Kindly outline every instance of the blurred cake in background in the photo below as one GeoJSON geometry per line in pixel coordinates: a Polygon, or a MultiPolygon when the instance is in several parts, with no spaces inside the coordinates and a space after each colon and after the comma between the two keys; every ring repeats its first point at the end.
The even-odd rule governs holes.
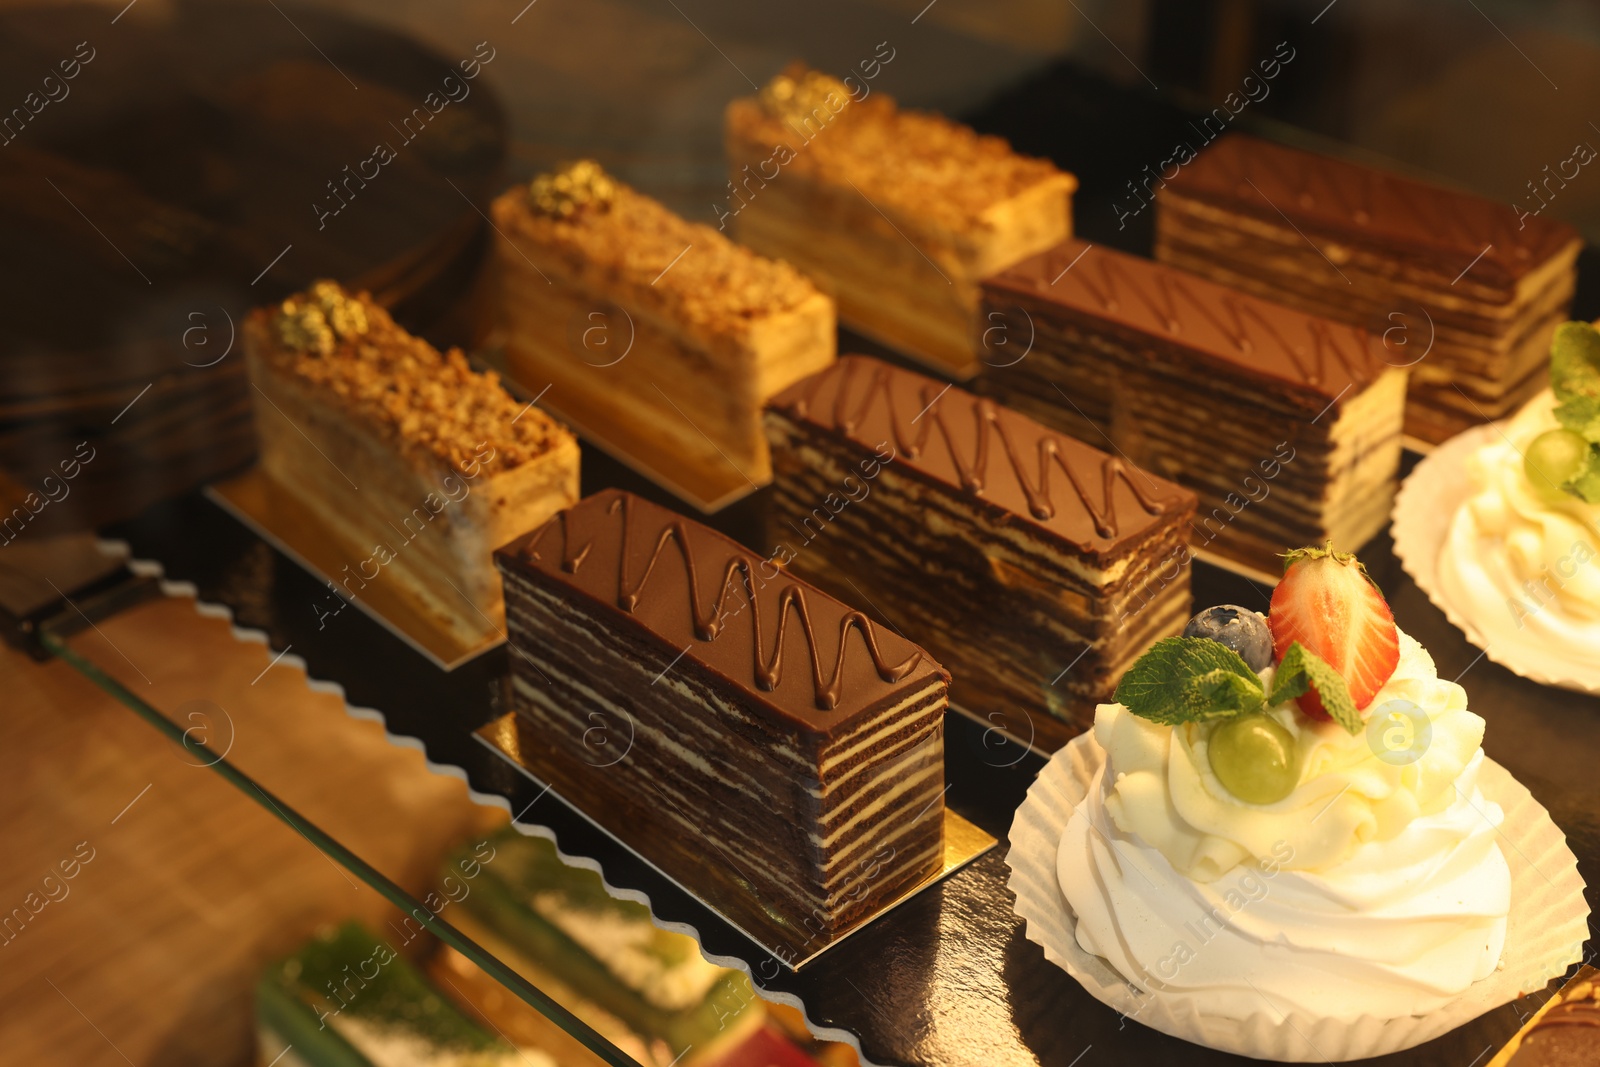
{"type": "Polygon", "coordinates": [[[728,221],[739,240],[760,252],[790,261],[834,294],[843,323],[957,378],[970,378],[979,368],[973,335],[980,279],[1070,237],[1074,177],[1046,161],[1018,155],[1004,142],[935,114],[901,109],[883,93],[857,94],[845,83],[795,63],[751,97],[734,100],[725,111],[725,139],[732,190],[728,221]]]}
{"type": "Polygon", "coordinates": [[[439,992],[409,961],[354,921],[316,937],[295,954],[269,967],[256,987],[259,1064],[283,1067],[555,1067],[555,1061],[535,1047],[516,1045],[476,1023],[439,992]]]}
{"type": "Polygon", "coordinates": [[[1307,312],[1381,332],[1389,339],[1387,361],[1412,370],[1405,432],[1435,444],[1471,425],[1508,416],[1540,389],[1545,355],[1554,327],[1566,318],[1574,290],[1580,235],[1568,224],[1475,195],[1440,187],[1352,162],[1233,133],[1207,148],[1157,192],[1156,258],[1219,282],[1307,312]]]}

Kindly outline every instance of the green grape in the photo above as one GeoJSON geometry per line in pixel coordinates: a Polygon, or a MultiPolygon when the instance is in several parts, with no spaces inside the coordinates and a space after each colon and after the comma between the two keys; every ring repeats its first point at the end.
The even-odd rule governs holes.
{"type": "Polygon", "coordinates": [[[1589,442],[1579,434],[1566,429],[1554,429],[1541,434],[1530,443],[1524,457],[1525,474],[1536,491],[1548,498],[1564,498],[1568,496],[1562,485],[1580,476],[1587,468],[1589,461],[1589,442]]]}
{"type": "Polygon", "coordinates": [[[1218,726],[1211,735],[1208,745],[1209,762],[1218,779],[1231,794],[1248,803],[1272,804],[1288,796],[1298,784],[1299,766],[1293,734],[1273,719],[1263,714],[1252,714],[1231,719],[1218,726]]]}

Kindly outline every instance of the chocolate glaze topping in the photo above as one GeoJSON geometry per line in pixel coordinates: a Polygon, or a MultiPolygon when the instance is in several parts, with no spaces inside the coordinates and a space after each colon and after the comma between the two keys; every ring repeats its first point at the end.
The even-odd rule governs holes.
{"type": "Polygon", "coordinates": [[[831,367],[782,391],[768,405],[796,420],[849,439],[871,450],[886,442],[896,450],[893,462],[971,496],[981,498],[1085,551],[1103,552],[1132,540],[1166,516],[1194,508],[1192,493],[1076,440],[1055,433],[1023,415],[962,390],[864,355],[845,355],[831,367]],[[1071,490],[1055,492],[1053,481],[1059,473],[1071,490]]]}
{"type": "Polygon", "coordinates": [[[921,686],[934,676],[949,677],[923,650],[717,532],[622,490],[607,490],[586,498],[496,554],[500,566],[535,573],[617,610],[762,703],[810,727],[824,729],[921,686]]]}
{"type": "Polygon", "coordinates": [[[1319,318],[1228,288],[1170,266],[1074,239],[1022,262],[983,283],[993,303],[1004,304],[1011,298],[1046,302],[1078,317],[1182,346],[1226,374],[1240,374],[1310,390],[1330,400],[1370,384],[1385,368],[1380,347],[1364,329],[1319,318]]]}
{"type": "Polygon", "coordinates": [[[1218,140],[1178,173],[1157,196],[1158,205],[1169,193],[1206,201],[1228,210],[1281,225],[1285,217],[1314,240],[1318,234],[1349,243],[1380,245],[1399,254],[1425,260],[1452,276],[1472,263],[1466,279],[1505,288],[1580,238],[1573,227],[1548,217],[1520,214],[1514,207],[1471,194],[1443,188],[1341,159],[1315,154],[1234,132],[1218,140]]]}

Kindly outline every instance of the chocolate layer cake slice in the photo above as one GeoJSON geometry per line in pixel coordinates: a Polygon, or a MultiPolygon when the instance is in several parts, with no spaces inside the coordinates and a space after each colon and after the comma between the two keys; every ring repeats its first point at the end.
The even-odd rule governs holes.
{"type": "Polygon", "coordinates": [[[926,652],[720,534],[623,491],[608,490],[585,499],[538,530],[495,554],[506,584],[511,639],[523,654],[512,658],[511,705],[531,730],[524,755],[534,773],[634,850],[788,960],[803,959],[940,868],[942,855],[943,717],[949,676],[926,652]]]}
{"type": "Polygon", "coordinates": [[[490,208],[496,230],[487,343],[503,347],[508,373],[534,393],[548,389],[547,403],[587,434],[664,485],[704,503],[726,496],[730,485],[745,489],[766,484],[771,474],[760,422],[762,404],[773,392],[831,363],[835,355],[834,303],[791,266],[757,255],[710,227],[686,222],[659,203],[608,177],[592,162],[584,161],[503,193],[490,208]]]}
{"type": "Polygon", "coordinates": [[[731,102],[725,115],[725,142],[731,177],[726,223],[751,248],[789,261],[824,284],[837,298],[841,318],[850,326],[956,377],[969,378],[980,368],[974,354],[973,326],[980,279],[1063,240],[1071,234],[1070,201],[1077,179],[1046,161],[1018,155],[1005,142],[934,114],[904,110],[879,91],[857,101],[843,82],[795,64],[753,96],[731,102]]]}
{"type": "Polygon", "coordinates": [[[494,374],[475,372],[457,349],[443,353],[403,330],[365,294],[348,294],[332,282],[321,282],[277,306],[254,311],[242,331],[255,402],[262,471],[312,512],[350,561],[333,579],[342,597],[355,598],[372,582],[388,582],[415,606],[467,641],[503,626],[503,602],[492,550],[538,525],[577,498],[579,456],[575,437],[541,411],[512,399],[494,374]]]}
{"type": "Polygon", "coordinates": [[[1564,223],[1480,197],[1243,135],[1231,133],[1207,149],[1157,192],[1156,258],[1226,284],[1311,313],[1386,332],[1389,362],[1412,368],[1407,433],[1435,443],[1472,424],[1508,415],[1541,388],[1543,363],[1554,327],[1568,317],[1580,236],[1564,223]]]}
{"type": "Polygon", "coordinates": [[[1131,461],[1191,488],[1201,500],[1190,544],[1276,574],[1283,545],[1333,541],[1356,548],[1384,527],[1392,504],[1400,453],[1406,370],[1386,365],[1381,346],[1363,329],[1329,321],[1227,288],[1163,264],[1073,240],[985,282],[985,309],[1016,337],[1033,337],[1032,350],[1009,366],[991,368],[979,383],[985,391],[1051,425],[1112,446],[1131,461]]]}
{"type": "Polygon", "coordinates": [[[1190,614],[1186,543],[1196,503],[1193,493],[987,400],[866,356],[845,356],[838,365],[778,394],[766,416],[775,463],[775,508],[769,536],[794,569],[841,596],[853,596],[882,611],[891,624],[924,642],[953,672],[952,700],[1015,735],[1054,747],[1091,724],[1095,704],[1109,700],[1124,669],[1154,640],[1177,633],[1190,614]]]}

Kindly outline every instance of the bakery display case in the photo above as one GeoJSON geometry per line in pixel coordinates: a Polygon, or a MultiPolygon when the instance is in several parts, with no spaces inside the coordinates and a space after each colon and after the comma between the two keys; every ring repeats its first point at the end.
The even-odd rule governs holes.
{"type": "MultiPolygon", "coordinates": [[[[43,270],[0,370],[0,456],[18,520],[0,519],[0,602],[26,709],[0,759],[72,765],[182,802],[159,848],[234,873],[156,922],[149,945],[198,1012],[209,982],[224,1022],[187,1044],[76,999],[101,916],[5,932],[31,954],[4,984],[49,983],[101,1039],[73,1054],[167,1061],[339,1064],[894,1065],[1311,1062],[1446,1064],[1584,1062],[1594,999],[1588,882],[1600,872],[1591,765],[1600,748],[1600,689],[1587,681],[1600,470],[1600,292],[1580,178],[1520,243],[1494,167],[1448,167],[1449,120],[1429,152],[1389,152],[1398,112],[1360,122],[1328,101],[1389,86],[1373,16],[1268,3],[1074,8],[1071,19],[1019,0],[977,27],[959,7],[881,2],[837,15],[870,63],[837,42],[798,49],[716,5],[671,15],[673,60],[633,36],[662,16],[614,4],[581,17],[637,67],[606,86],[575,57],[601,54],[542,6],[496,13],[265,8],[197,3],[139,14],[116,86],[150,83],[148,102],[81,85],[87,118],[4,131],[31,153],[17,182],[30,242],[109,211],[107,239],[179,240],[142,197],[181,206],[196,237],[135,289],[150,243],[92,262],[149,330],[50,332],[62,265],[43,270]],[[149,129],[212,129],[186,185],[103,132],[137,114],[149,129]],[[233,335],[199,368],[186,311],[202,290],[233,335]],[[1527,626],[1553,654],[1570,672],[1528,667],[1527,626]],[[204,958],[183,922],[236,947],[204,958]],[[78,213],[40,220],[50,183],[78,213]],[[285,206],[312,174],[311,213],[285,206]],[[238,49],[186,66],[182,49],[238,49]]],[[[129,11],[20,11],[11,48],[36,56],[129,11]]],[[[1464,89],[1431,59],[1412,106],[1455,115],[1464,89]]],[[[157,893],[131,877],[79,885],[80,896],[157,893]]],[[[18,833],[30,865],[49,847],[18,833]]]]}

